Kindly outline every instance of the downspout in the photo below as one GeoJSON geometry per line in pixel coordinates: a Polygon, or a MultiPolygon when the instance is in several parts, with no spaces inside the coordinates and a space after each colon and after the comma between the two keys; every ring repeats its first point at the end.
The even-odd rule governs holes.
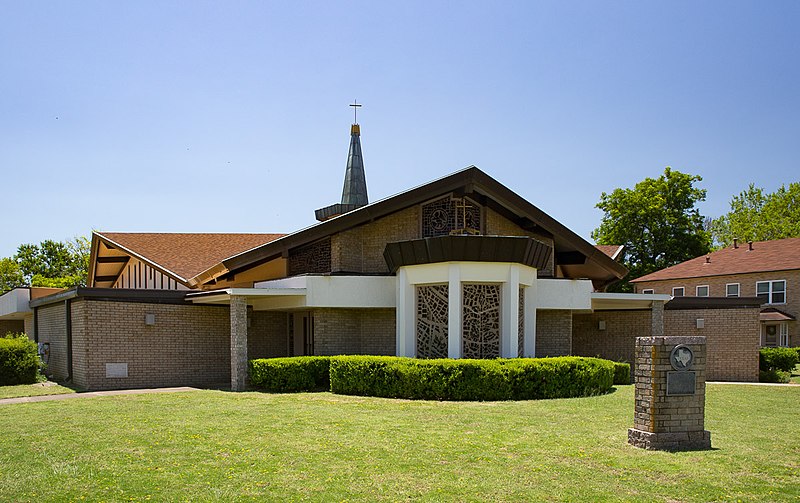
{"type": "Polygon", "coordinates": [[[71,300],[67,299],[65,302],[66,330],[67,348],[67,381],[72,383],[73,375],[72,333],[71,312],[71,300]]]}

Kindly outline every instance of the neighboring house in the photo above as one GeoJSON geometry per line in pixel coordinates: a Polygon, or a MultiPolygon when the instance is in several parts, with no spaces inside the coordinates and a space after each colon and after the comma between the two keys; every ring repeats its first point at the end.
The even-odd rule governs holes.
{"type": "MultiPolygon", "coordinates": [[[[430,358],[479,358],[570,355],[600,356],[632,361],[635,337],[670,334],[665,307],[670,296],[603,293],[607,286],[628,274],[619,261],[622,247],[595,247],[475,166],[379,201],[368,203],[358,124],[353,126],[341,202],[316,210],[317,224],[290,234],[174,234],[93,232],[88,286],[33,299],[22,309],[0,309],[0,320],[23,317],[27,334],[49,348],[49,374],[88,389],[184,385],[209,386],[228,382],[233,390],[244,389],[248,358],[300,355],[374,354],[430,358]]],[[[719,330],[716,339],[745,363],[732,371],[709,356],[709,378],[757,380],[757,341],[730,339],[730,331],[719,330]]],[[[743,304],[737,312],[756,314],[743,304]]]]}
{"type": "Polygon", "coordinates": [[[797,326],[797,318],[800,313],[800,237],[770,241],[739,243],[735,241],[734,245],[633,280],[638,293],[668,294],[677,297],[683,296],[706,297],[758,297],[763,304],[760,313],[760,346],[800,346],[800,337],[797,326]]]}

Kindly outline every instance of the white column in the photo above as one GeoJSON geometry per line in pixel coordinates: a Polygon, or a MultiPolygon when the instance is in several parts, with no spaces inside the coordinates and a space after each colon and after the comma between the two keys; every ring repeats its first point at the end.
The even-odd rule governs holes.
{"type": "Polygon", "coordinates": [[[230,345],[231,355],[230,359],[231,363],[231,387],[232,391],[242,391],[246,389],[247,371],[247,301],[244,296],[234,295],[230,297],[231,344],[230,345]]]}
{"type": "Polygon", "coordinates": [[[460,269],[459,265],[450,263],[448,273],[448,358],[461,358],[462,354],[462,295],[460,269]]]}
{"type": "Polygon", "coordinates": [[[502,287],[501,310],[502,308],[501,332],[500,356],[504,358],[513,358],[518,356],[518,336],[519,332],[518,327],[519,317],[519,270],[516,266],[510,265],[507,281],[503,283],[502,287]]]}
{"type": "Polygon", "coordinates": [[[524,357],[536,357],[536,313],[537,281],[535,278],[531,285],[526,288],[524,296],[524,357]]]}
{"type": "Polygon", "coordinates": [[[409,284],[407,273],[405,268],[401,267],[398,271],[397,276],[397,284],[396,297],[397,301],[396,314],[396,356],[416,357],[416,346],[415,341],[416,337],[415,318],[416,307],[414,301],[415,293],[415,289],[414,285],[409,284]]]}

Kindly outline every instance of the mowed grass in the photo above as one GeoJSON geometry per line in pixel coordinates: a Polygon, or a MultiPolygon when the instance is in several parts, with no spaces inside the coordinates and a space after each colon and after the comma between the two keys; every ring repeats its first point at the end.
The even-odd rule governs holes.
{"type": "Polygon", "coordinates": [[[28,384],[22,385],[0,386],[0,399],[38,396],[76,393],[73,389],[55,384],[51,382],[46,382],[42,383],[28,384]]]}
{"type": "Polygon", "coordinates": [[[627,445],[627,428],[633,424],[633,386],[623,386],[608,395],[588,398],[517,402],[463,403],[395,400],[334,395],[329,393],[286,395],[205,391],[93,398],[0,406],[4,429],[0,451],[0,501],[131,501],[243,500],[382,501],[417,500],[502,501],[798,501],[800,497],[800,440],[798,436],[800,388],[735,385],[708,385],[706,426],[712,433],[713,450],[681,453],[647,452],[627,445]]]}

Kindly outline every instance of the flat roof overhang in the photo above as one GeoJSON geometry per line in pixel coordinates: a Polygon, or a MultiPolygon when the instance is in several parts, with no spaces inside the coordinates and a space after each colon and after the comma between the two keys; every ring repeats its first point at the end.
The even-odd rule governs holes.
{"type": "Polygon", "coordinates": [[[652,308],[654,302],[662,302],[666,303],[672,299],[671,295],[661,294],[643,294],[621,293],[615,293],[593,292],[591,296],[592,311],[613,310],[648,310],[652,308]]]}

